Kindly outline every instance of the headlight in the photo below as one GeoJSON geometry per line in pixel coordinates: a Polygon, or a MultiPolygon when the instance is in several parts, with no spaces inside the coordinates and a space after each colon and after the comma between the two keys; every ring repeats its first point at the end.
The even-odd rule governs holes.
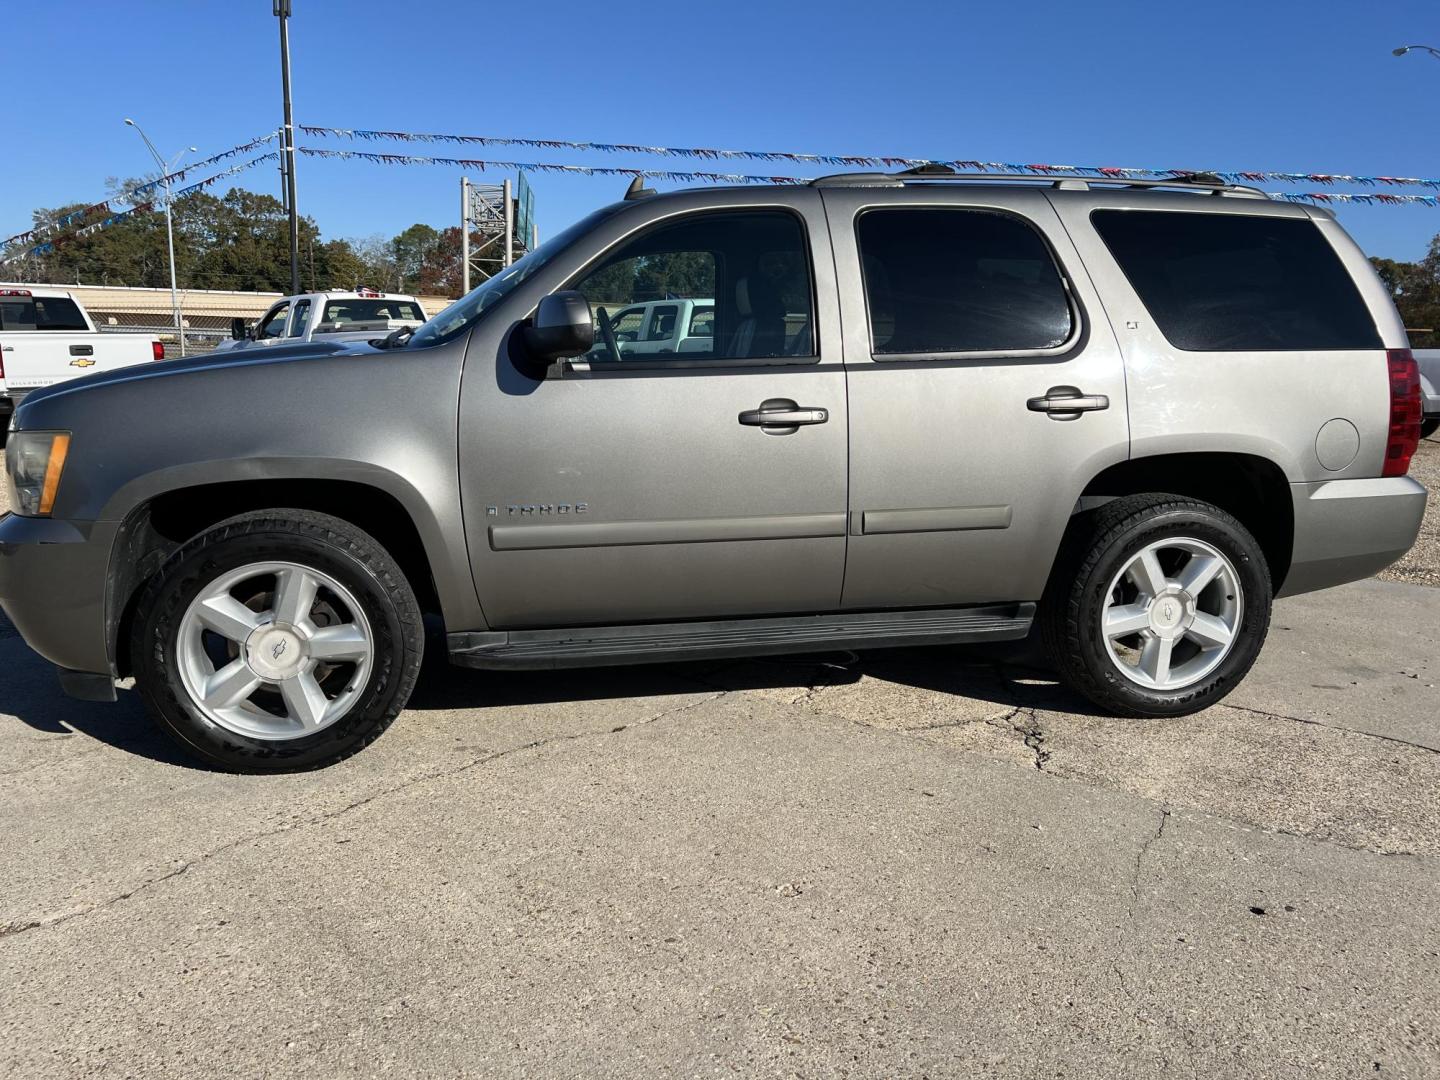
{"type": "Polygon", "coordinates": [[[5,452],[6,475],[10,490],[11,504],[15,512],[23,516],[48,516],[53,508],[68,452],[71,435],[67,432],[36,432],[22,431],[10,433],[5,452]]]}

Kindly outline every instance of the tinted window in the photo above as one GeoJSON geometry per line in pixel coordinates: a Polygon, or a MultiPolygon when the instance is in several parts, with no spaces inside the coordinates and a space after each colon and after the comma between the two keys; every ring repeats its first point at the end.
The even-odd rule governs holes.
{"type": "Polygon", "coordinates": [[[305,299],[296,302],[294,316],[291,322],[289,336],[293,338],[302,337],[305,333],[310,313],[311,300],[305,299]]]}
{"type": "Polygon", "coordinates": [[[811,316],[812,290],[808,250],[800,219],[782,211],[700,213],[658,226],[618,245],[571,287],[583,292],[600,322],[600,311],[611,321],[620,356],[614,356],[597,328],[596,345],[586,358],[593,361],[620,360],[644,361],[802,357],[815,356],[811,316]],[[689,336],[676,347],[671,345],[680,307],[653,302],[682,300],[702,302],[710,313],[710,336],[689,336]],[[627,321],[632,305],[648,305],[649,322],[627,321]]]}
{"type": "Polygon", "coordinates": [[[326,303],[321,321],[330,324],[397,320],[402,321],[424,321],[424,316],[418,304],[412,301],[391,299],[372,299],[363,298],[331,301],[326,303]]]}
{"type": "Polygon", "coordinates": [[[1069,340],[1074,327],[1071,305],[1050,250],[1035,229],[1017,218],[994,212],[955,208],[897,208],[866,211],[858,219],[857,228],[875,354],[1022,352],[1052,349],[1069,340]]]}
{"type": "Polygon", "coordinates": [[[1307,220],[1206,213],[1103,210],[1094,212],[1091,220],[1167,340],[1178,349],[1204,351],[1338,350],[1382,347],[1377,329],[1349,274],[1316,226],[1307,220]]]}
{"type": "Polygon", "coordinates": [[[693,310],[687,336],[694,337],[700,336],[707,337],[713,337],[714,308],[696,306],[693,310]]]}
{"type": "Polygon", "coordinates": [[[61,297],[7,297],[0,301],[0,330],[30,330],[68,332],[83,332],[88,329],[78,305],[72,299],[61,297]]]}
{"type": "Polygon", "coordinates": [[[653,310],[650,323],[646,333],[646,340],[655,341],[668,341],[673,337],[678,313],[678,307],[672,305],[658,306],[653,310]]]}

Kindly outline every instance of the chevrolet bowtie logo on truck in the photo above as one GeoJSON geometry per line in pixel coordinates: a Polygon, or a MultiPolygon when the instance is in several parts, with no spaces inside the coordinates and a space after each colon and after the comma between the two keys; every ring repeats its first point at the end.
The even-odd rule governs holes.
{"type": "Polygon", "coordinates": [[[81,358],[70,361],[70,366],[78,368],[87,368],[95,365],[97,361],[87,358],[81,358]]]}

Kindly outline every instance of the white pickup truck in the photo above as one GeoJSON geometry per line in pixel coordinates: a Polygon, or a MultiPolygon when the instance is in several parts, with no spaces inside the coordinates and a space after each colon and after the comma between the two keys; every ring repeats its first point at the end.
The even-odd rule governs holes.
{"type": "Polygon", "coordinates": [[[64,289],[30,285],[0,285],[0,441],[17,404],[28,392],[86,374],[105,371],[165,359],[163,344],[156,338],[138,334],[99,333],[80,304],[64,289]]]}
{"type": "Polygon", "coordinates": [[[321,292],[286,297],[276,303],[255,323],[248,325],[241,318],[233,321],[231,339],[217,346],[217,352],[281,344],[297,344],[314,341],[338,342],[348,340],[381,338],[398,329],[415,329],[425,322],[427,317],[418,299],[411,295],[387,294],[368,289],[350,292],[321,292]]]}

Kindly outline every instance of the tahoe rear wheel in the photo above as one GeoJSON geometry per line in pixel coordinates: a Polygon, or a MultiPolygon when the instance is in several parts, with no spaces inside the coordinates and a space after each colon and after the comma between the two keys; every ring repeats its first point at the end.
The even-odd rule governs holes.
{"type": "Polygon", "coordinates": [[[351,755],[379,736],[402,709],[414,685],[424,648],[421,618],[413,592],[398,566],[372,537],[340,519],[300,510],[272,510],[243,515],[217,524],[176,552],[148,586],[135,619],[132,651],[138,688],[160,726],[188,749],[223,769],[252,772],[297,770],[320,767],[351,755]]]}
{"type": "Polygon", "coordinates": [[[1105,711],[1116,715],[1157,717],[1189,714],[1220,700],[1243,678],[1257,657],[1268,630],[1272,588],[1267,564],[1255,539],[1235,518],[1212,505],[1179,496],[1158,494],[1119,498],[1074,521],[1041,607],[1041,635],[1048,654],[1066,682],[1105,711]]]}

